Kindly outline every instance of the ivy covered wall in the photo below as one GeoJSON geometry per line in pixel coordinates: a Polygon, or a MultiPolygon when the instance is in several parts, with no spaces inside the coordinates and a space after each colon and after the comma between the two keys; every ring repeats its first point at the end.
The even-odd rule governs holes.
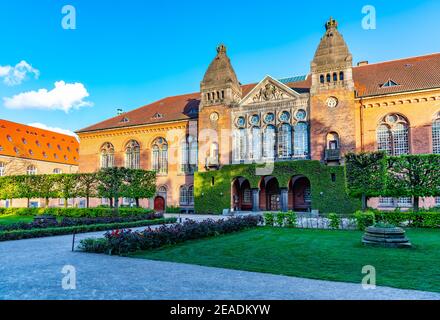
{"type": "MultiPolygon", "coordinates": [[[[269,175],[276,177],[281,188],[288,188],[290,179],[295,176],[302,175],[308,178],[311,184],[312,198],[312,210],[318,210],[322,213],[329,213],[350,214],[361,208],[360,200],[349,197],[347,193],[347,188],[345,171],[345,167],[341,166],[327,166],[322,164],[318,161],[289,161],[275,163],[273,173],[269,175]]],[[[252,164],[245,165],[231,165],[223,167],[220,171],[200,172],[195,174],[194,191],[196,213],[201,214],[211,213],[212,214],[221,214],[223,209],[231,209],[231,189],[232,181],[239,176],[248,179],[252,188],[259,188],[259,183],[262,177],[257,174],[257,168],[263,166],[252,164]]]]}

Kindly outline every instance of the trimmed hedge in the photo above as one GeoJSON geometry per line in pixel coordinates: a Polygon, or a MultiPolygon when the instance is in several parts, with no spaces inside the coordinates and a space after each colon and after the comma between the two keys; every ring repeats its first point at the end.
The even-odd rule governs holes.
{"type": "Polygon", "coordinates": [[[86,218],[118,216],[129,216],[145,214],[150,214],[155,211],[142,208],[121,208],[117,211],[110,208],[99,207],[97,208],[0,208],[0,215],[9,215],[28,216],[49,215],[57,217],[82,218],[86,218]]]}
{"type": "Polygon", "coordinates": [[[419,211],[415,212],[413,211],[403,212],[396,210],[397,211],[387,212],[376,211],[370,210],[375,216],[377,222],[386,223],[398,226],[414,228],[440,228],[440,212],[432,211],[419,211]]]}
{"type": "MultiPolygon", "coordinates": [[[[322,213],[327,213],[350,214],[361,208],[361,200],[352,198],[348,195],[345,170],[344,166],[327,166],[322,164],[318,161],[287,161],[285,162],[275,162],[273,172],[269,175],[276,177],[281,188],[288,188],[290,179],[295,176],[302,175],[308,178],[311,184],[312,198],[312,209],[318,210],[322,213]]],[[[244,165],[228,165],[217,171],[201,172],[195,173],[195,188],[194,192],[195,202],[195,210],[197,214],[221,214],[223,210],[231,208],[231,185],[234,178],[241,177],[248,179],[252,188],[259,188],[259,183],[262,177],[257,175],[257,168],[263,167],[255,164],[246,164],[244,165]]]]}
{"type": "Polygon", "coordinates": [[[163,226],[154,230],[150,228],[140,232],[133,232],[130,230],[118,230],[111,232],[107,232],[104,239],[87,239],[81,241],[80,249],[86,252],[103,253],[121,255],[142,250],[148,250],[161,247],[167,245],[172,245],[186,241],[210,237],[241,231],[250,228],[257,227],[261,221],[261,217],[253,216],[239,217],[216,221],[212,220],[206,220],[200,223],[191,220],[184,223],[168,226],[163,226]]]}
{"type": "Polygon", "coordinates": [[[101,224],[88,225],[68,227],[54,228],[10,231],[0,232],[0,241],[6,241],[26,239],[32,238],[47,237],[53,236],[70,234],[77,233],[85,233],[99,231],[103,231],[111,229],[131,228],[155,225],[162,224],[174,223],[178,220],[175,218],[166,218],[168,219],[147,220],[123,223],[101,224]]]}

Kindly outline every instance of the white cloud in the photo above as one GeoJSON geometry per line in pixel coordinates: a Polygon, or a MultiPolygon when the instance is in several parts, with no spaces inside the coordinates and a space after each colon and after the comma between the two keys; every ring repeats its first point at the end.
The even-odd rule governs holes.
{"type": "Polygon", "coordinates": [[[33,75],[37,80],[40,74],[39,70],[35,69],[30,64],[23,60],[14,66],[7,65],[5,66],[0,66],[0,79],[2,78],[4,83],[9,86],[13,86],[21,84],[27,77],[29,75],[33,75]]]}
{"type": "Polygon", "coordinates": [[[84,100],[85,98],[89,97],[89,93],[82,83],[66,83],[63,81],[59,81],[54,84],[55,87],[51,90],[43,89],[36,91],[31,91],[18,94],[10,98],[3,98],[5,107],[12,109],[32,109],[55,110],[62,110],[67,113],[72,109],[76,109],[93,105],[92,103],[84,100]]]}
{"type": "Polygon", "coordinates": [[[79,138],[78,135],[73,132],[73,131],[56,127],[47,126],[47,125],[40,123],[31,123],[27,125],[45,130],[51,131],[67,135],[75,137],[79,142],[79,138]]]}

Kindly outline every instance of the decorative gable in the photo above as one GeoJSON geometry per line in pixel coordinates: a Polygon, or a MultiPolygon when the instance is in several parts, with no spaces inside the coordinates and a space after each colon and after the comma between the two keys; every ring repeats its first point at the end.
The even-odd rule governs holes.
{"type": "Polygon", "coordinates": [[[270,76],[266,76],[263,80],[242,99],[241,105],[264,103],[274,101],[293,100],[298,98],[299,94],[284,84],[270,76]]]}

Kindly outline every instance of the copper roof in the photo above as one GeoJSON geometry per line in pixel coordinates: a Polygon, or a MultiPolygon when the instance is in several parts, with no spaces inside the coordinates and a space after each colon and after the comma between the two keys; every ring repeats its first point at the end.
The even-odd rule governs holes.
{"type": "MultiPolygon", "coordinates": [[[[440,88],[440,53],[385,62],[370,64],[363,66],[353,67],[353,76],[358,97],[381,95],[436,88],[440,88]],[[391,80],[399,85],[385,88],[381,86],[389,80],[391,80]]],[[[193,93],[184,95],[169,97],[91,126],[78,131],[79,133],[125,127],[197,118],[199,103],[200,105],[200,93],[193,93]]],[[[309,91],[311,84],[311,78],[309,75],[305,80],[287,83],[285,84],[300,93],[309,91]]],[[[257,84],[242,85],[243,96],[246,96],[257,84]]]]}
{"type": "Polygon", "coordinates": [[[79,143],[75,137],[54,132],[37,128],[0,119],[0,155],[14,157],[64,164],[77,166],[79,157],[79,143]]]}

